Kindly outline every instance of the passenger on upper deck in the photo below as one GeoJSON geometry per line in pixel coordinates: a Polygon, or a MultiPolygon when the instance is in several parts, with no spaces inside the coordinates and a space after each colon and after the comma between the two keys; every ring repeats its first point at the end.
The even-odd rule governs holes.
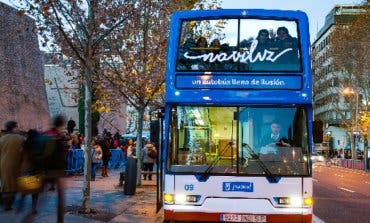
{"type": "Polygon", "coordinates": [[[215,39],[211,42],[210,47],[211,52],[216,53],[218,53],[221,49],[221,44],[219,39],[215,39]]]}
{"type": "Polygon", "coordinates": [[[264,51],[270,51],[273,46],[273,41],[270,39],[268,30],[266,29],[260,29],[256,38],[256,39],[250,41],[250,52],[252,53],[253,57],[253,61],[250,65],[249,67],[251,70],[255,70],[264,69],[267,65],[268,67],[270,62],[266,60],[268,58],[265,56],[269,55],[264,51]],[[257,41],[257,46],[256,44],[257,41]]]}
{"type": "Polygon", "coordinates": [[[256,52],[261,52],[263,53],[265,49],[270,49],[272,46],[272,41],[269,37],[269,33],[267,29],[261,29],[258,33],[258,35],[256,39],[258,42],[256,50],[256,52]]]}
{"type": "Polygon", "coordinates": [[[279,60],[280,62],[287,63],[298,63],[298,42],[297,38],[291,36],[289,33],[288,29],[285,27],[279,27],[277,30],[277,37],[273,37],[274,41],[274,45],[277,49],[279,53],[285,50],[289,50],[285,53],[280,56],[279,60]]]}
{"type": "Polygon", "coordinates": [[[291,36],[289,33],[288,29],[285,27],[279,27],[277,30],[277,38],[275,38],[275,45],[280,48],[282,49],[291,48],[295,49],[298,47],[298,43],[297,38],[291,36]]]}
{"type": "MultiPolygon", "coordinates": [[[[198,38],[196,42],[196,47],[193,49],[195,50],[194,53],[196,55],[201,55],[209,53],[207,47],[208,49],[208,43],[206,38],[202,36],[198,38]]],[[[201,59],[196,59],[198,60],[193,60],[191,67],[192,70],[206,70],[209,64],[201,59]]]]}
{"type": "Polygon", "coordinates": [[[199,51],[197,52],[202,52],[199,54],[202,54],[206,52],[208,45],[207,39],[205,37],[201,36],[202,37],[199,37],[196,43],[196,48],[198,49],[195,49],[199,51]]]}
{"type": "MultiPolygon", "coordinates": [[[[221,53],[221,45],[220,40],[216,38],[217,39],[213,39],[209,47],[209,53],[213,53],[215,55],[219,55],[217,54],[221,53]]],[[[216,60],[217,61],[212,62],[208,64],[208,68],[212,70],[222,70],[223,68],[223,63],[216,60]]]]}
{"type": "Polygon", "coordinates": [[[194,54],[193,50],[196,46],[196,44],[193,38],[192,37],[188,37],[185,41],[184,44],[179,47],[178,58],[179,62],[178,60],[177,69],[180,70],[187,70],[191,69],[191,65],[190,63],[184,56],[185,53],[190,53],[188,54],[192,55],[194,54]]]}

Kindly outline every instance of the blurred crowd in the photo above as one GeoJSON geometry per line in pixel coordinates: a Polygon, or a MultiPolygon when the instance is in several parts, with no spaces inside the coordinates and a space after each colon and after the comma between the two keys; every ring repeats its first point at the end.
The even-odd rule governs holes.
{"type": "MultiPolygon", "coordinates": [[[[57,194],[57,222],[64,222],[64,204],[65,200],[63,178],[66,174],[66,168],[68,165],[68,155],[71,151],[86,150],[83,134],[74,132],[75,124],[73,120],[66,121],[65,116],[59,115],[53,119],[50,129],[44,132],[40,132],[34,129],[30,129],[27,131],[22,131],[18,129],[18,124],[15,120],[6,122],[0,136],[0,204],[2,204],[4,211],[19,211],[23,209],[25,197],[29,195],[32,197],[32,206],[30,212],[25,218],[23,222],[31,222],[33,218],[38,212],[37,207],[40,202],[39,195],[46,191],[55,191],[57,194]]],[[[104,129],[103,133],[94,136],[90,144],[91,172],[91,181],[95,181],[98,169],[101,169],[101,178],[109,177],[108,172],[108,164],[112,157],[112,150],[119,150],[125,159],[136,156],[136,144],[133,138],[123,139],[118,131],[113,135],[108,131],[104,129]]],[[[153,166],[156,159],[156,151],[154,146],[149,140],[143,144],[142,156],[144,171],[153,171],[153,166]],[[153,150],[155,154],[153,158],[153,150]]],[[[152,179],[150,174],[145,174],[143,179],[152,179]]],[[[122,185],[122,179],[118,182],[122,185]]]]}

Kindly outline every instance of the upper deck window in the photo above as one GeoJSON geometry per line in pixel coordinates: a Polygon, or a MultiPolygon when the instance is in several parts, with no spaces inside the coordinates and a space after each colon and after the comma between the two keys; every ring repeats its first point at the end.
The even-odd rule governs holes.
{"type": "Polygon", "coordinates": [[[296,21],[259,19],[224,19],[220,20],[197,20],[183,21],[182,23],[177,60],[176,71],[229,71],[244,72],[289,71],[294,72],[301,71],[301,57],[298,30],[296,21]]]}

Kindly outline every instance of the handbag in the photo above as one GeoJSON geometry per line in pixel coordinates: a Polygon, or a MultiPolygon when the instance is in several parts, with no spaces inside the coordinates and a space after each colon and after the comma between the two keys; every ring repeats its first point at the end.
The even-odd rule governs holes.
{"type": "Polygon", "coordinates": [[[148,151],[148,156],[153,159],[156,159],[157,157],[157,153],[153,148],[149,148],[148,151]]]}
{"type": "Polygon", "coordinates": [[[43,174],[40,172],[26,172],[17,178],[17,181],[18,191],[22,193],[32,193],[37,191],[40,190],[43,184],[43,174]]]}

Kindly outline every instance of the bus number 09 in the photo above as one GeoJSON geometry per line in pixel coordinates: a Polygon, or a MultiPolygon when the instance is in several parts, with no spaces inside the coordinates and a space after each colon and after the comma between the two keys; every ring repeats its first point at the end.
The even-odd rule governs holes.
{"type": "Polygon", "coordinates": [[[187,191],[191,191],[194,190],[194,185],[192,184],[185,184],[184,188],[186,192],[187,191]]]}

